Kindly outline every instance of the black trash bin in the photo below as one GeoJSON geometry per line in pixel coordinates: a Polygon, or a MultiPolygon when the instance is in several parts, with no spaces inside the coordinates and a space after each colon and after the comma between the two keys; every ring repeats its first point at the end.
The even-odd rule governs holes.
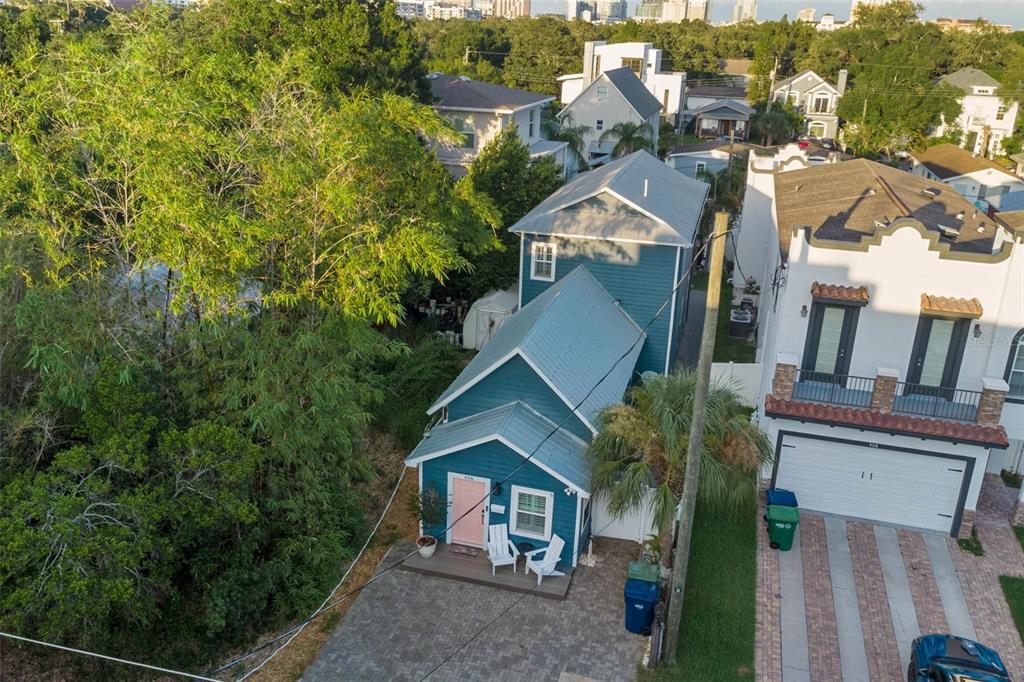
{"type": "Polygon", "coordinates": [[[659,597],[659,584],[638,579],[628,579],[624,589],[625,611],[625,628],[630,632],[647,636],[651,634],[651,626],[654,614],[654,609],[659,597]]]}

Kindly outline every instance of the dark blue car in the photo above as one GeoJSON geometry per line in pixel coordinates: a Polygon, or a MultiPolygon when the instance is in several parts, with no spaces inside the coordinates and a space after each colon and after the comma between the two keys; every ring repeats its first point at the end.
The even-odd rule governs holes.
{"type": "Polygon", "coordinates": [[[1011,682],[1007,670],[997,652],[981,644],[964,638],[941,634],[933,634],[919,637],[912,643],[911,656],[907,678],[909,682],[1011,682]]]}

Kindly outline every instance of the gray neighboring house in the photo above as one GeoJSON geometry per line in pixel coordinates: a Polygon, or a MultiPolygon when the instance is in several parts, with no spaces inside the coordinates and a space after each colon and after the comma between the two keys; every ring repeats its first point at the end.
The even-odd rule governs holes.
{"type": "Polygon", "coordinates": [[[653,134],[653,146],[657,150],[658,134],[662,106],[658,99],[651,94],[629,67],[624,67],[603,72],[560,112],[559,117],[571,114],[576,124],[589,126],[590,130],[584,138],[586,154],[592,166],[607,163],[616,141],[609,139],[602,143],[599,137],[617,123],[626,122],[649,125],[653,134]]]}
{"type": "MultiPolygon", "coordinates": [[[[672,168],[687,176],[700,179],[699,174],[704,173],[715,174],[725,169],[728,164],[730,149],[730,143],[726,140],[718,139],[712,141],[681,145],[670,151],[666,158],[665,163],[672,168]]],[[[734,143],[732,147],[732,154],[737,155],[751,149],[749,145],[742,143],[734,143]]]]}
{"type": "Polygon", "coordinates": [[[847,74],[845,69],[839,72],[838,84],[834,86],[813,71],[807,70],[782,81],[776,85],[773,98],[777,101],[792,104],[805,118],[805,133],[816,138],[836,139],[838,131],[838,123],[837,106],[846,88],[847,74]]]}
{"type": "Polygon", "coordinates": [[[699,137],[706,138],[728,137],[731,133],[735,140],[745,140],[749,132],[749,121],[754,112],[753,108],[739,101],[728,99],[724,99],[707,104],[693,111],[694,125],[694,134],[699,137]]]}
{"type": "Polygon", "coordinates": [[[466,77],[432,73],[430,79],[434,108],[448,119],[463,136],[461,143],[453,147],[436,145],[437,154],[445,167],[456,177],[465,176],[468,167],[487,143],[510,125],[517,124],[519,135],[533,157],[551,155],[562,167],[566,167],[567,143],[542,139],[541,118],[544,109],[555,97],[473,80],[466,77]]]}

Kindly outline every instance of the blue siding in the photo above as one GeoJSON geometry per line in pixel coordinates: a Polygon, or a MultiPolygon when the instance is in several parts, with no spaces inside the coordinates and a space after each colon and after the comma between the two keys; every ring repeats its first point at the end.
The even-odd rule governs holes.
{"type": "MultiPolygon", "coordinates": [[[[530,279],[531,246],[534,240],[557,242],[555,276],[557,280],[572,271],[577,265],[584,265],[642,328],[652,319],[672,289],[677,247],[617,242],[588,239],[570,239],[524,234],[523,262],[521,266],[522,303],[524,306],[552,283],[530,279]]],[[[660,317],[647,331],[648,336],[636,365],[637,372],[649,371],[664,372],[666,353],[669,343],[670,306],[666,306],[660,317]]]]}
{"type": "MultiPolygon", "coordinates": [[[[444,499],[448,499],[447,478],[449,472],[489,479],[492,485],[504,479],[523,461],[523,457],[494,441],[421,463],[423,485],[426,490],[433,486],[444,499]]],[[[561,564],[572,566],[577,500],[576,495],[565,495],[565,484],[532,464],[527,463],[514,473],[509,481],[503,484],[500,495],[491,495],[490,504],[505,506],[505,512],[501,514],[490,512],[489,524],[509,524],[512,484],[553,492],[554,505],[551,532],[563,538],[566,544],[561,557],[561,564]]],[[[529,538],[512,535],[513,542],[523,541],[531,542],[540,547],[545,543],[529,538]]],[[[438,534],[445,528],[443,526],[424,529],[428,534],[438,534]]]]}
{"type": "MultiPolygon", "coordinates": [[[[571,411],[568,405],[552,391],[549,387],[520,356],[516,355],[449,404],[448,411],[449,421],[473,415],[520,399],[557,424],[571,411]]],[[[571,415],[562,426],[589,442],[593,434],[576,415],[571,415]]]]}
{"type": "Polygon", "coordinates": [[[690,286],[690,274],[688,270],[692,259],[693,248],[682,249],[679,261],[679,268],[676,274],[677,281],[686,272],[686,278],[677,290],[676,309],[671,351],[672,363],[671,369],[675,367],[683,331],[685,327],[684,321],[687,313],[687,305],[690,286]]]}

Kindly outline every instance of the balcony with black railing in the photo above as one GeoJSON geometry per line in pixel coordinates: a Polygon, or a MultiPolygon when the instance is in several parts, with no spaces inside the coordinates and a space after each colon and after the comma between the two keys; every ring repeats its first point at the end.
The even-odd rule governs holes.
{"type": "Polygon", "coordinates": [[[798,370],[793,388],[793,399],[852,407],[870,408],[875,378],[817,372],[806,370],[798,370]]]}
{"type": "Polygon", "coordinates": [[[907,382],[897,382],[891,412],[933,418],[970,422],[976,421],[981,392],[977,391],[920,385],[907,382]]]}

